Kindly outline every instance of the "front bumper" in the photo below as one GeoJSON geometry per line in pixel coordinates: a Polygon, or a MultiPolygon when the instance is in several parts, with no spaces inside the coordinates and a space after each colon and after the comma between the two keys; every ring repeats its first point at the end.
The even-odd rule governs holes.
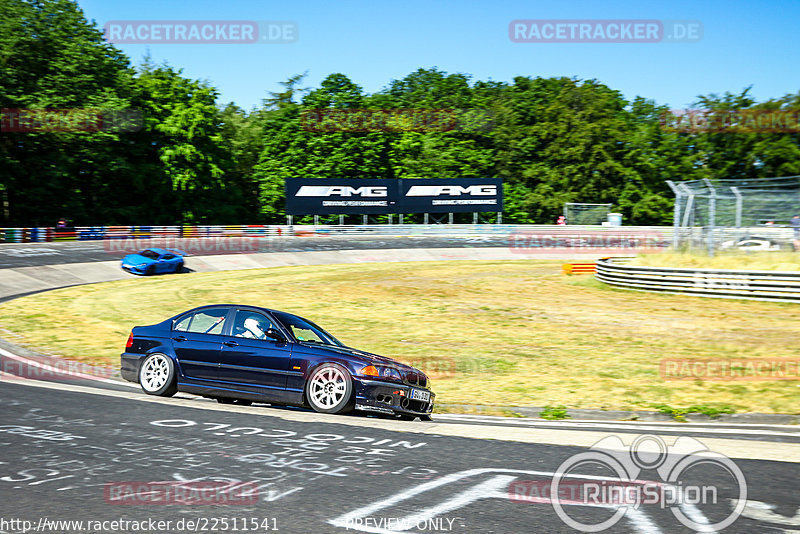
{"type": "Polygon", "coordinates": [[[147,268],[142,268],[138,266],[126,264],[122,264],[121,267],[124,270],[132,274],[142,275],[145,274],[145,269],[147,268]]]}
{"type": "Polygon", "coordinates": [[[430,415],[432,413],[435,399],[435,394],[427,388],[415,387],[399,383],[354,377],[355,395],[355,409],[360,410],[388,414],[396,414],[420,416],[430,415]],[[429,392],[431,398],[427,401],[411,399],[411,393],[413,389],[429,392]]]}

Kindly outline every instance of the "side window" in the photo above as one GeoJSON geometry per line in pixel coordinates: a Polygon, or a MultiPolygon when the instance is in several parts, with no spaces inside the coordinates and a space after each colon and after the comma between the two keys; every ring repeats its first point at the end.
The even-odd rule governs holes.
{"type": "Polygon", "coordinates": [[[228,310],[224,308],[213,308],[200,311],[183,317],[174,325],[174,330],[195,333],[221,334],[223,330],[225,317],[226,317],[228,310]]]}
{"type": "Polygon", "coordinates": [[[267,317],[260,313],[243,310],[239,310],[236,314],[233,328],[232,335],[238,337],[257,339],[266,339],[266,331],[271,328],[276,328],[267,317]]]}
{"type": "Polygon", "coordinates": [[[190,314],[185,316],[178,321],[174,326],[173,330],[176,331],[184,331],[182,332],[188,331],[188,328],[194,315],[190,314]]]}
{"type": "Polygon", "coordinates": [[[162,259],[167,260],[169,260],[174,258],[176,257],[172,254],[164,254],[166,255],[162,256],[162,259]]]}

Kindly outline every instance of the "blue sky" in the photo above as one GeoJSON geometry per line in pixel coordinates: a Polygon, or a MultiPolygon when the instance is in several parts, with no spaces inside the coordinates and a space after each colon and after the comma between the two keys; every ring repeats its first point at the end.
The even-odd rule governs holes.
{"type": "Polygon", "coordinates": [[[420,68],[436,67],[444,71],[470,74],[474,80],[510,81],[516,76],[563,76],[599,80],[630,99],[639,94],[675,108],[688,107],[699,94],[738,92],[751,85],[751,93],[758,101],[800,91],[800,74],[795,57],[800,46],[800,0],[736,1],[693,1],[507,0],[437,1],[297,0],[292,2],[265,0],[133,0],[122,2],[103,0],[77,0],[87,17],[102,26],[110,20],[216,20],[295,21],[300,32],[296,42],[289,44],[117,44],[138,65],[148,50],[154,60],[182,68],[187,77],[207,80],[220,91],[220,102],[233,101],[247,110],[255,106],[289,76],[308,71],[304,86],[316,88],[329,73],[341,72],[370,93],[384,88],[392,79],[399,79],[420,68]],[[508,36],[508,24],[516,19],[629,19],[696,20],[704,24],[702,41],[677,43],[512,43],[508,36]]]}

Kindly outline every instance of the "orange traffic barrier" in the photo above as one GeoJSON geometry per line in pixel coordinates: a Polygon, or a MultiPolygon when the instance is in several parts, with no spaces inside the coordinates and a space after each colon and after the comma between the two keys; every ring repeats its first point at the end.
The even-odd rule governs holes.
{"type": "Polygon", "coordinates": [[[563,274],[567,275],[578,274],[590,274],[596,272],[596,267],[595,263],[568,263],[562,265],[563,274]]]}

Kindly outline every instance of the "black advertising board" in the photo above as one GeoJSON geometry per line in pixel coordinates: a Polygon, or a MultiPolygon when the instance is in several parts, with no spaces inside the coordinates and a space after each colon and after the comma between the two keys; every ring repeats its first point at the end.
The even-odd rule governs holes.
{"type": "Polygon", "coordinates": [[[400,195],[403,213],[493,212],[502,212],[503,208],[502,180],[498,178],[485,179],[477,178],[460,178],[458,179],[412,179],[398,180],[400,189],[400,195]]]}
{"type": "Polygon", "coordinates": [[[286,214],[293,215],[368,214],[475,212],[501,212],[503,208],[502,180],[498,178],[459,178],[454,179],[291,179],[286,181],[286,214]]]}
{"type": "Polygon", "coordinates": [[[399,213],[396,209],[398,198],[397,180],[375,179],[288,179],[285,186],[286,198],[286,213],[290,215],[364,214],[376,214],[399,213]]]}

